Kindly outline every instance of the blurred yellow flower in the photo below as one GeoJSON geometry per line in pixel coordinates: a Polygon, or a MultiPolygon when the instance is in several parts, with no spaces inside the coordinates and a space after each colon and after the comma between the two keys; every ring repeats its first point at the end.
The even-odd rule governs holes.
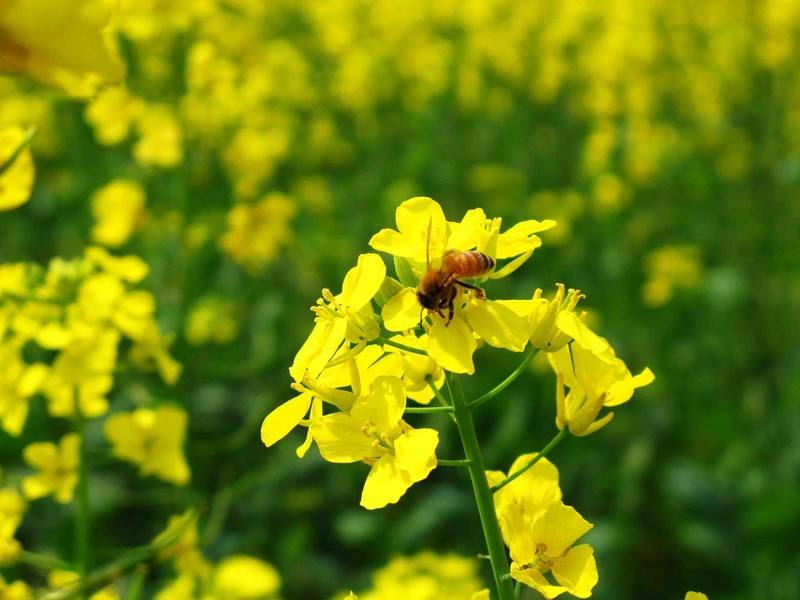
{"type": "Polygon", "coordinates": [[[126,140],[142,108],[142,102],[130,94],[124,86],[115,86],[102,89],[88,103],[85,112],[86,119],[94,128],[95,136],[100,143],[106,145],[115,145],[126,140]]]}
{"type": "Polygon", "coordinates": [[[0,424],[5,431],[11,435],[17,436],[21,433],[27,418],[29,401],[33,395],[40,391],[48,372],[47,367],[41,364],[27,364],[22,360],[20,347],[10,342],[0,342],[0,364],[4,365],[0,371],[0,424]]]}
{"type": "Polygon", "coordinates": [[[696,287],[702,281],[703,269],[700,257],[700,249],[696,246],[688,245],[680,246],[665,246],[652,251],[644,258],[645,270],[648,278],[642,290],[643,298],[647,305],[655,307],[662,306],[671,300],[677,288],[689,288],[696,287]]]}
{"type": "MultiPolygon", "coordinates": [[[[8,584],[1,574],[0,577],[0,597],[4,600],[33,600],[34,596],[33,591],[25,582],[19,580],[9,583],[8,584]]],[[[2,545],[2,540],[0,540],[0,545],[2,545]]],[[[1,557],[0,562],[2,562],[1,557]]]]}
{"type": "Polygon", "coordinates": [[[145,211],[146,199],[144,190],[138,182],[125,179],[118,179],[95,191],[91,198],[91,208],[95,223],[91,233],[92,241],[106,246],[116,248],[126,243],[145,217],[145,211]]]}
{"type": "Polygon", "coordinates": [[[373,574],[373,587],[356,595],[352,592],[344,600],[355,598],[362,600],[440,600],[444,598],[482,600],[488,598],[479,574],[479,562],[474,558],[461,556],[454,554],[439,554],[427,550],[412,556],[396,556],[386,565],[373,574]]]}
{"type": "Polygon", "coordinates": [[[231,259],[251,273],[255,274],[274,260],[278,253],[292,238],[290,222],[296,211],[296,205],[290,197],[281,193],[274,192],[266,195],[259,202],[252,204],[239,203],[232,208],[227,217],[227,229],[219,241],[220,247],[231,259]]]}
{"type": "Polygon", "coordinates": [[[26,501],[16,488],[9,487],[0,488],[0,565],[10,562],[15,560],[21,550],[21,544],[13,537],[22,521],[22,517],[27,509],[26,501]]]}
{"type": "Polygon", "coordinates": [[[266,600],[276,595],[280,588],[281,579],[275,568],[271,565],[254,557],[243,555],[234,555],[224,559],[215,567],[212,577],[212,597],[216,600],[266,600]]]}
{"type": "Polygon", "coordinates": [[[706,594],[699,592],[690,591],[685,594],[684,600],[709,600],[706,594]]]}
{"type": "Polygon", "coordinates": [[[152,475],[177,485],[187,485],[191,475],[182,450],[187,428],[187,415],[183,408],[171,405],[166,405],[155,409],[141,408],[129,413],[119,413],[111,415],[104,424],[104,432],[112,447],[112,453],[119,458],[139,466],[140,475],[144,477],[152,475]]]}
{"type": "Polygon", "coordinates": [[[199,346],[210,343],[226,344],[232,341],[239,332],[239,321],[237,317],[237,307],[234,302],[217,296],[208,296],[199,300],[191,309],[187,318],[185,329],[186,340],[192,345],[199,346]]]}
{"type": "Polygon", "coordinates": [[[436,466],[435,450],[439,440],[437,431],[430,429],[413,429],[401,420],[406,402],[404,386],[399,378],[390,376],[381,376],[374,381],[368,396],[357,399],[348,413],[339,412],[314,419],[311,424],[311,432],[323,458],[331,462],[346,463],[362,461],[372,465],[361,495],[361,505],[368,509],[376,509],[398,501],[411,485],[424,479],[436,466]]]}
{"type": "Polygon", "coordinates": [[[72,501],[74,490],[78,480],[78,468],[80,464],[80,452],[81,440],[80,436],[74,433],[64,435],[57,445],[50,442],[38,442],[27,445],[23,452],[23,458],[28,465],[38,469],[39,473],[24,477],[22,484],[25,496],[30,499],[37,499],[52,494],[57,502],[68,503],[72,501]]]}
{"type": "Polygon", "coordinates": [[[34,165],[30,150],[27,146],[33,133],[32,129],[27,130],[17,125],[0,129],[0,211],[14,209],[24,204],[29,200],[34,181],[34,165]]]}
{"type": "Polygon", "coordinates": [[[167,105],[146,105],[139,111],[136,122],[140,137],[133,147],[133,155],[136,161],[144,165],[168,168],[178,166],[183,159],[182,132],[173,110],[167,105]]]}
{"type": "Polygon", "coordinates": [[[113,4],[98,0],[66,0],[53,3],[48,0],[4,0],[0,5],[0,28],[4,32],[0,42],[0,69],[26,74],[42,82],[62,88],[72,95],[90,96],[100,84],[119,81],[124,75],[124,66],[117,54],[107,25],[111,17],[113,4]]]}

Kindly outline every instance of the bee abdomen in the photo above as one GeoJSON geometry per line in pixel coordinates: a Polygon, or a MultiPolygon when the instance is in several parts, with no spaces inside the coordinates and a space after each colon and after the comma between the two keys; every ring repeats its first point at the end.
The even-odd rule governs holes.
{"type": "Polygon", "coordinates": [[[473,277],[478,276],[494,268],[495,262],[491,257],[484,253],[477,251],[468,251],[449,254],[445,258],[449,271],[457,276],[468,277],[473,277]]]}

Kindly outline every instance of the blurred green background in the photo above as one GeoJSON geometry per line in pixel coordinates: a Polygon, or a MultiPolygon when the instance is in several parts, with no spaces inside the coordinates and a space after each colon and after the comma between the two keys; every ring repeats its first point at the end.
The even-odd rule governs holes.
{"type": "MultiPolygon", "coordinates": [[[[72,257],[95,242],[145,258],[153,270],[143,286],[155,293],[162,330],[176,333],[172,352],[185,368],[176,387],[122,369],[116,378],[111,405],[125,409],[150,399],[176,401],[191,415],[186,451],[193,477],[186,488],[138,477],[132,466],[106,459],[99,421],[89,427],[97,458],[91,485],[96,514],[94,551],[97,564],[153,537],[169,515],[198,504],[207,557],[246,552],[275,564],[283,578],[283,597],[315,599],[369,586],[370,574],[394,555],[429,549],[472,555],[483,550],[481,530],[465,472],[440,468],[395,505],[372,513],[357,507],[364,466],[324,464],[315,451],[301,461],[293,454],[301,433],[267,451],[257,436],[263,415],[290,396],[288,366],[312,326],[311,306],[324,286],[336,290],[374,231],[393,225],[398,202],[419,194],[437,198],[452,221],[478,205],[507,223],[552,217],[560,223],[521,271],[486,288],[489,296],[525,298],[558,282],[585,290],[593,323],[634,371],[651,366],[657,380],[618,411],[611,426],[585,439],[569,438],[554,451],[565,499],[596,525],[587,540],[595,546],[600,576],[595,598],[681,598],[687,589],[702,590],[713,599],[800,598],[800,25],[800,3],[795,1],[671,2],[378,2],[155,1],[123,2],[115,26],[128,69],[126,84],[87,101],[73,100],[20,79],[0,79],[0,124],[36,122],[37,185],[29,205],[0,215],[2,262],[72,257]],[[119,178],[138,182],[147,199],[141,207],[120,193],[103,217],[96,191],[119,178]],[[108,243],[96,229],[104,218],[126,222],[130,233],[108,243]]],[[[489,467],[506,470],[516,455],[541,448],[554,433],[554,378],[540,362],[476,416],[489,467]]],[[[33,504],[19,535],[25,548],[71,554],[71,509],[45,500],[33,504]]],[[[20,450],[32,440],[53,439],[65,429],[35,400],[27,428],[19,439],[0,432],[0,462],[7,474],[20,469],[20,450]]],[[[515,356],[485,348],[465,386],[476,396],[516,367],[515,356]]],[[[412,421],[442,431],[441,456],[458,456],[457,434],[448,419],[433,414],[412,421]]]]}

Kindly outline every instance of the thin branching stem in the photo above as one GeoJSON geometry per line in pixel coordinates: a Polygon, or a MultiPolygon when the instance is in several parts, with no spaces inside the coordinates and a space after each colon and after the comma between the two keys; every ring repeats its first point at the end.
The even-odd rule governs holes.
{"type": "Polygon", "coordinates": [[[394,341],[382,336],[376,338],[377,342],[387,345],[395,347],[404,351],[412,353],[421,355],[428,356],[427,351],[417,348],[416,348],[394,341]]]}
{"type": "Polygon", "coordinates": [[[516,471],[510,474],[504,479],[495,485],[491,487],[492,492],[495,492],[501,489],[519,477],[535,465],[538,461],[547,456],[552,449],[567,435],[567,430],[566,428],[559,431],[549,443],[532,459],[522,467],[516,471]]]}
{"type": "Polygon", "coordinates": [[[530,361],[537,353],[539,349],[529,346],[525,353],[521,362],[516,369],[512,372],[501,382],[489,391],[478,398],[469,403],[470,409],[477,407],[492,399],[500,393],[514,381],[518,378],[520,374],[524,371],[530,361]]]}

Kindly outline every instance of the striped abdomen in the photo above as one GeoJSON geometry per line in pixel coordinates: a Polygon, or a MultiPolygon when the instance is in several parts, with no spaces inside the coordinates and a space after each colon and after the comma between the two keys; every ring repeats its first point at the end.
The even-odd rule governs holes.
{"type": "Polygon", "coordinates": [[[456,278],[463,277],[467,278],[480,276],[493,268],[496,262],[489,256],[484,253],[477,251],[448,251],[443,257],[441,270],[456,278]]]}

